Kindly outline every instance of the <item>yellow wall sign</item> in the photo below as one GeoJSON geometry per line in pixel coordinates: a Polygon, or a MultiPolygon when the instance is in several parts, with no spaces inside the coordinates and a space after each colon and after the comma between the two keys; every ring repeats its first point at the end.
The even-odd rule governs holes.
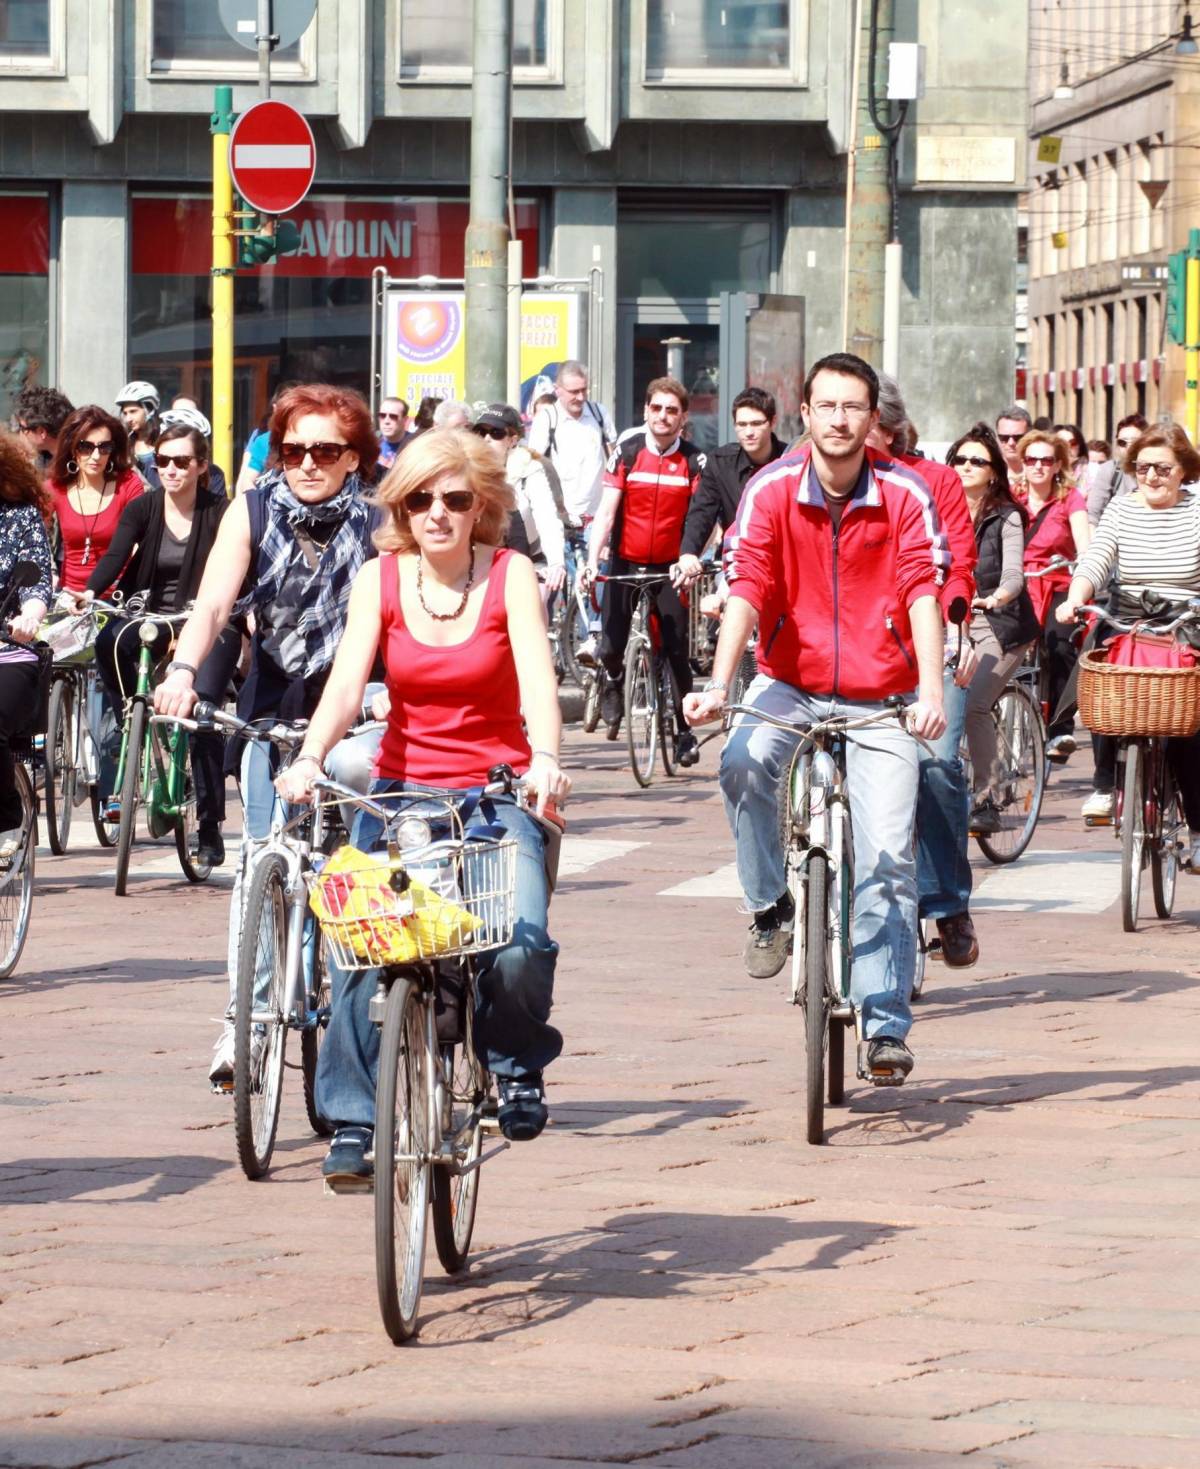
{"type": "Polygon", "coordinates": [[[1056,165],[1060,162],[1062,145],[1062,137],[1053,135],[1045,135],[1038,139],[1037,162],[1056,165]]]}
{"type": "Polygon", "coordinates": [[[1056,231],[1051,234],[1051,239],[1053,247],[1060,250],[1068,248],[1068,233],[1065,231],[1056,231]]]}

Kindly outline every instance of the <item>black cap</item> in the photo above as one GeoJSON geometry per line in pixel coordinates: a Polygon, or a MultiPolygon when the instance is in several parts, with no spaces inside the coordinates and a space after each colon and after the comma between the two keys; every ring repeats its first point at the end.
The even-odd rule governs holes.
{"type": "Polygon", "coordinates": [[[482,426],[500,428],[509,433],[520,435],[524,430],[519,413],[507,403],[494,403],[489,405],[475,417],[472,427],[482,426]]]}

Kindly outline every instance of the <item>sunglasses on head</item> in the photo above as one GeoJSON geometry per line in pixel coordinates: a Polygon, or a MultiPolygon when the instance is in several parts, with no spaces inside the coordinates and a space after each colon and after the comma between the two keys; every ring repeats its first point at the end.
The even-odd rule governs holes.
{"type": "Polygon", "coordinates": [[[1051,467],[1055,465],[1056,461],[1055,456],[1038,456],[1024,455],[1023,462],[1026,467],[1033,467],[1044,466],[1051,467]]]}
{"type": "Polygon", "coordinates": [[[280,447],[280,459],[286,468],[299,468],[306,457],[310,455],[315,465],[324,468],[333,466],[350,447],[348,444],[335,442],[317,442],[306,444],[295,442],[283,442],[280,447]]]}
{"type": "Polygon", "coordinates": [[[432,507],[435,500],[440,499],[448,512],[456,514],[467,514],[475,505],[475,493],[470,490],[452,490],[436,496],[432,491],[421,490],[410,491],[404,498],[403,505],[409,516],[427,513],[432,507]]]}
{"type": "Polygon", "coordinates": [[[95,454],[102,454],[107,455],[112,453],[114,446],[112,441],[98,442],[83,440],[77,443],[77,452],[86,457],[95,454]]]}
{"type": "Polygon", "coordinates": [[[492,425],[476,424],[471,427],[471,432],[478,437],[498,441],[506,439],[508,435],[507,430],[492,425]]]}
{"type": "Polygon", "coordinates": [[[960,454],[956,454],[950,460],[951,467],[958,467],[970,465],[980,469],[991,468],[990,460],[984,457],[960,454]]]}
{"type": "Polygon", "coordinates": [[[156,452],[154,457],[156,466],[160,469],[172,466],[179,470],[186,470],[195,460],[195,455],[170,455],[156,452]]]}

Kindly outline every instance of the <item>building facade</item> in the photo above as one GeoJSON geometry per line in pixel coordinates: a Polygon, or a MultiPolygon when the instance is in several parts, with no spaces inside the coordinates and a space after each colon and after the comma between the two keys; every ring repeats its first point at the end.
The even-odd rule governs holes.
{"type": "Polygon", "coordinates": [[[1170,347],[1165,328],[1167,256],[1185,245],[1200,204],[1200,56],[1179,50],[1186,7],[1172,0],[1136,0],[1117,6],[1090,0],[1030,0],[1030,189],[1028,197],[1028,402],[1033,413],[1080,425],[1086,437],[1111,439],[1116,423],[1127,413],[1184,420],[1183,350],[1170,347]]]}
{"type": "MultiPolygon", "coordinates": [[[[528,276],[584,277],[599,266],[595,387],[624,423],[640,417],[641,389],[671,360],[710,403],[721,371],[724,297],[734,291],[801,299],[806,360],[843,346],[847,154],[855,142],[854,55],[861,0],[514,0],[514,209],[528,276]]],[[[55,381],[75,401],[107,401],[130,376],[209,399],[210,122],[215,84],[233,82],[235,111],[255,101],[256,58],[224,33],[215,0],[7,0],[0,15],[0,412],[25,380],[55,381]]],[[[329,378],[368,387],[372,269],[382,265],[395,277],[460,277],[467,208],[472,3],[468,0],[320,0],[309,32],[273,58],[272,91],[311,119],[319,163],[312,194],[296,214],[301,246],[268,266],[237,274],[235,431],[243,439],[279,378],[329,378]]],[[[1025,0],[896,0],[896,36],[925,44],[927,93],[910,111],[900,150],[900,233],[905,246],[901,362],[914,417],[929,439],[949,439],[1012,394],[1017,192],[1024,186],[1025,0]]],[[[712,409],[698,430],[712,441],[729,435],[712,409]]]]}

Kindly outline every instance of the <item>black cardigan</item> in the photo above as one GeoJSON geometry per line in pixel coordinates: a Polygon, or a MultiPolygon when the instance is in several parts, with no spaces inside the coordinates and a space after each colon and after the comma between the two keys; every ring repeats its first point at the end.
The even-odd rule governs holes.
{"type": "MultiPolygon", "coordinates": [[[[147,491],[128,504],[122,514],[108,549],[89,578],[87,589],[100,595],[119,577],[119,588],[125,596],[151,591],[159,555],[164,525],[164,492],[147,491]]],[[[195,596],[222,517],[229,503],[226,497],[216,495],[209,491],[197,491],[192,527],[185,552],[173,608],[164,610],[180,611],[195,596]]]]}

